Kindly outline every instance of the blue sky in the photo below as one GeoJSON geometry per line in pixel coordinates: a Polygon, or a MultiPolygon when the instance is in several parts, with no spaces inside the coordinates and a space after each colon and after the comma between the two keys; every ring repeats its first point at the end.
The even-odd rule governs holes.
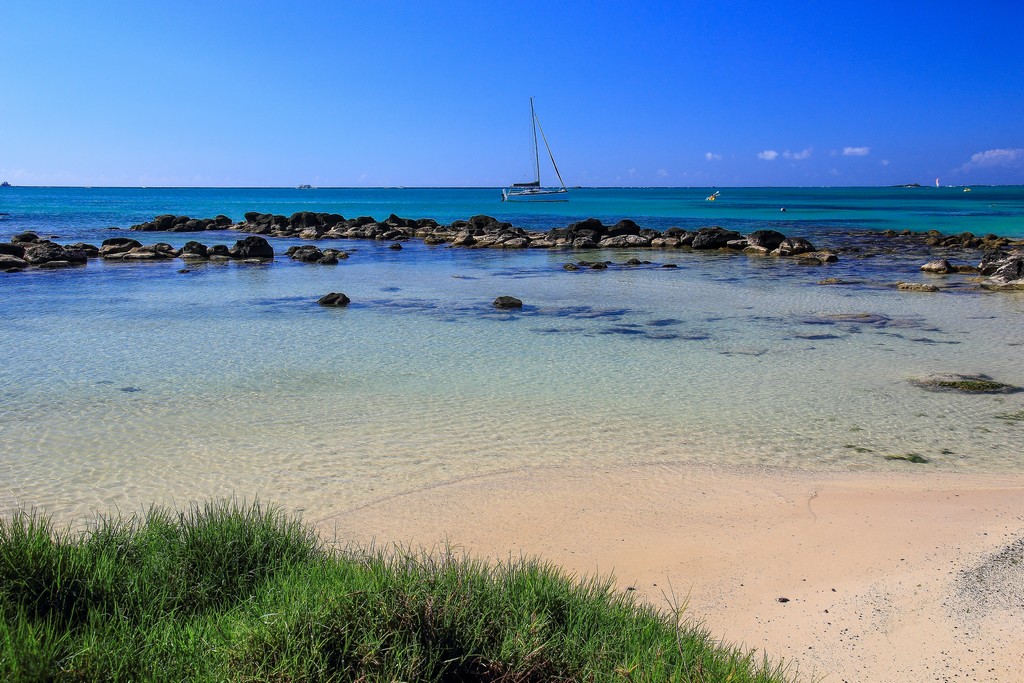
{"type": "Polygon", "coordinates": [[[0,179],[23,185],[384,186],[496,186],[530,178],[528,97],[536,96],[537,111],[568,185],[676,186],[933,184],[1024,183],[1024,6],[1008,2],[951,3],[661,2],[464,2],[16,2],[3,4],[0,55],[0,179]]]}

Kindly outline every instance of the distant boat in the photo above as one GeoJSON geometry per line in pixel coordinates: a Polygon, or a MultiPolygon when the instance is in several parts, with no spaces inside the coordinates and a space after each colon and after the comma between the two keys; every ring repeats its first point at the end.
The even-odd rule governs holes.
{"type": "Polygon", "coordinates": [[[935,180],[935,187],[938,188],[940,187],[940,184],[938,176],[935,180]]]}
{"type": "Polygon", "coordinates": [[[715,191],[715,192],[707,197],[706,196],[706,201],[716,201],[720,194],[720,191],[715,191]]]}
{"type": "Polygon", "coordinates": [[[965,187],[964,189],[963,187],[963,192],[970,192],[973,190],[969,187],[965,187]]]}
{"type": "Polygon", "coordinates": [[[561,176],[547,140],[534,109],[534,102],[532,96],[530,100],[532,135],[532,146],[534,165],[534,181],[519,183],[513,183],[510,188],[502,188],[502,201],[528,200],[533,201],[568,201],[568,198],[549,198],[553,196],[566,194],[568,191],[561,176]],[[541,182],[537,133],[539,129],[555,173],[560,183],[560,188],[545,188],[541,186],[541,182]]]}

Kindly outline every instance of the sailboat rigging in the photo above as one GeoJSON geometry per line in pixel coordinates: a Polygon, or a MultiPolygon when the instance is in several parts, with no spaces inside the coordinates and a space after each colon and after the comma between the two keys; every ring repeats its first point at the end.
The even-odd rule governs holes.
{"type": "Polygon", "coordinates": [[[561,176],[540,122],[535,112],[533,97],[530,98],[533,158],[534,164],[534,180],[528,182],[514,183],[508,188],[502,188],[502,201],[522,200],[543,201],[568,201],[568,198],[552,198],[553,195],[565,195],[568,191],[561,176]],[[561,186],[546,188],[541,186],[539,152],[537,132],[539,130],[553,168],[561,186]]]}

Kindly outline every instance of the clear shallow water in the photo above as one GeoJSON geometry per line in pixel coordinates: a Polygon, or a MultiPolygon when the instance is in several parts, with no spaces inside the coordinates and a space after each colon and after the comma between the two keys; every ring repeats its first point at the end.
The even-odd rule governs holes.
{"type": "MultiPolygon", "coordinates": [[[[1024,386],[1024,296],[955,289],[937,295],[905,294],[883,286],[818,286],[826,275],[866,280],[920,279],[915,262],[844,259],[833,266],[813,268],[743,256],[676,252],[605,252],[618,264],[634,255],[658,262],[647,267],[568,272],[561,267],[581,254],[449,249],[410,243],[398,253],[372,242],[330,242],[356,252],[337,266],[304,265],[280,257],[270,265],[188,264],[192,272],[181,275],[182,262],[130,264],[93,261],[85,268],[4,275],[0,281],[0,509],[37,504],[68,520],[100,510],[232,495],[276,500],[315,518],[383,495],[471,474],[536,464],[593,467],[622,462],[683,461],[822,469],[1021,471],[1024,424],[996,417],[1024,409],[1024,395],[968,396],[924,392],[906,381],[934,372],[982,372],[1024,386]],[[345,310],[321,309],[314,301],[327,291],[345,291],[354,302],[345,310]],[[516,295],[528,304],[523,312],[499,313],[490,304],[500,294],[516,295]],[[915,452],[932,460],[927,466],[887,461],[883,456],[915,452]],[[872,323],[833,316],[853,313],[878,314],[872,323]]],[[[64,216],[44,225],[67,241],[105,237],[106,219],[83,217],[109,211],[122,226],[168,211],[209,216],[224,210],[204,195],[224,190],[172,190],[192,205],[146,206],[144,216],[66,197],[35,203],[34,214],[64,216]]],[[[142,242],[232,242],[238,233],[148,234],[142,242]]],[[[390,206],[341,212],[441,216],[440,211],[399,211],[390,206]]],[[[255,206],[235,197],[243,208],[289,212],[283,205],[255,206]]],[[[321,192],[278,191],[304,197],[321,192]]],[[[278,254],[292,242],[277,240],[278,254]]]]}

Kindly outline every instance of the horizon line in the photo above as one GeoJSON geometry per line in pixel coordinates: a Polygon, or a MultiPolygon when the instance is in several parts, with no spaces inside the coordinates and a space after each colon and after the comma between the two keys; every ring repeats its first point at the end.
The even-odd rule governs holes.
{"type": "MultiPolygon", "coordinates": [[[[306,187],[269,185],[29,185],[8,184],[0,189],[92,189],[217,190],[298,190],[306,191],[319,190],[499,190],[506,186],[455,185],[451,186],[417,185],[379,185],[367,186],[331,185],[306,187]]],[[[981,183],[947,184],[938,187],[925,183],[903,183],[880,185],[861,184],[857,185],[723,185],[719,184],[679,186],[671,185],[639,185],[629,186],[613,185],[571,186],[568,190],[600,190],[613,189],[632,190],[659,189],[702,189],[717,188],[740,189],[839,189],[862,188],[885,189],[934,189],[968,187],[1024,187],[1024,183],[989,184],[981,183]]]]}

